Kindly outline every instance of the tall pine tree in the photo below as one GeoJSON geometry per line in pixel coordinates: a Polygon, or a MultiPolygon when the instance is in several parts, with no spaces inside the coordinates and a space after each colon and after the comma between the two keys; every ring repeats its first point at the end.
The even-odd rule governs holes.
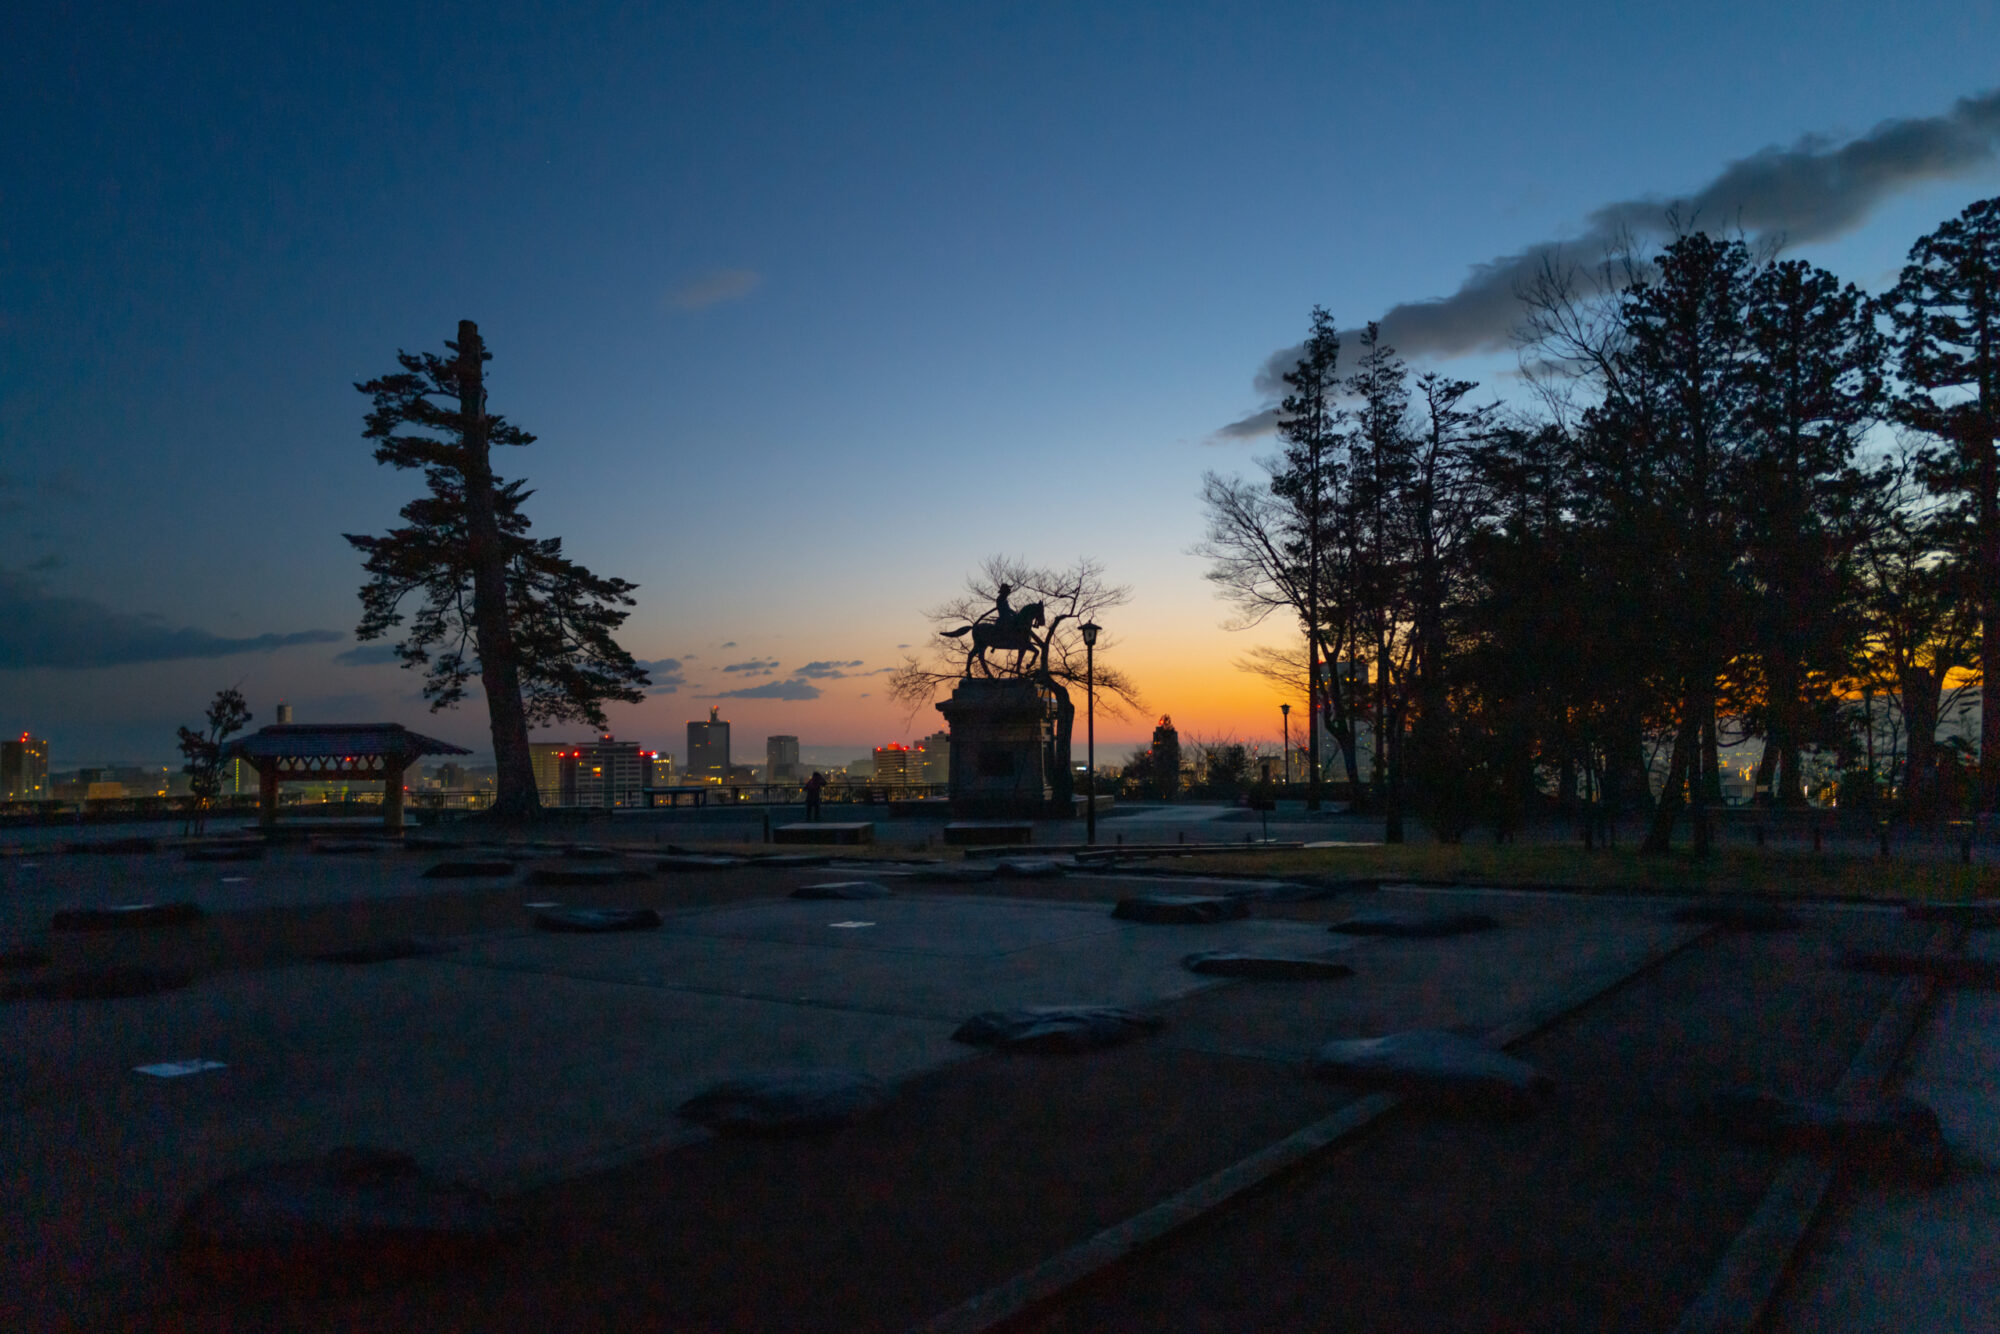
{"type": "Polygon", "coordinates": [[[1898,419],[1937,442],[1922,458],[1926,485],[1955,501],[1955,522],[1968,533],[1981,629],[1980,661],[1982,714],[1979,783],[1980,810],[2000,808],[2000,197],[1979,201],[1916,242],[1889,302],[1898,342],[1900,376],[1908,390],[1896,403],[1898,419]]]}
{"type": "Polygon", "coordinates": [[[398,353],[401,371],[356,386],[373,400],[364,432],[381,464],[423,471],[428,491],[401,509],[406,525],[380,537],[347,534],[371,578],[360,591],[364,614],[355,634],[363,641],[384,637],[405,624],[404,602],[414,595],[421,601],[395,649],[404,666],[425,669],[424,694],[436,711],[459,703],[472,676],[478,675],[487,699],[497,771],[495,813],[507,819],[533,816],[540,806],[528,748],[529,727],[560,721],[585,721],[602,728],[606,701],[639,702],[649,678],[612,636],[627,616],[635,584],[596,575],[562,555],[561,538],[531,539],[522,505],[530,494],[521,480],[503,480],[491,468],[491,446],[526,447],[535,437],[486,409],[482,367],[489,358],[473,321],[462,321],[448,355],[398,353]]]}

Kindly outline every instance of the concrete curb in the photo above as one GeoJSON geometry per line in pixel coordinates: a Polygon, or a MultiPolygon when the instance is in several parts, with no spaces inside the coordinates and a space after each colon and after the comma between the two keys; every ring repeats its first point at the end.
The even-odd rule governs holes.
{"type": "MultiPolygon", "coordinates": [[[[1353,1139],[1404,1102],[1398,1094],[1369,1095],[1092,1237],[918,1325],[908,1334],[986,1334],[1167,1236],[1228,1206],[1233,1200],[1307,1166],[1315,1157],[1353,1139]]],[[[1486,1033],[1487,1040],[1503,1047],[1515,1045],[1657,966],[1715,932],[1716,928],[1702,925],[1676,933],[1632,965],[1598,969],[1537,1012],[1486,1033]]]]}
{"type": "MultiPolygon", "coordinates": [[[[1837,1171],[1836,1161],[1816,1155],[1793,1155],[1784,1162],[1749,1223],[1734,1239],[1703,1290],[1674,1326],[1674,1334],[1745,1334],[1757,1328],[1826,1200],[1837,1171]]],[[[1912,976],[1900,984],[1837,1085],[1836,1098],[1859,1097],[1879,1090],[1893,1071],[1925,1013],[1936,987],[1932,979],[1912,976]]],[[[1940,926],[1926,946],[1930,950],[1956,949],[1962,936],[1961,927],[1940,926]]]]}

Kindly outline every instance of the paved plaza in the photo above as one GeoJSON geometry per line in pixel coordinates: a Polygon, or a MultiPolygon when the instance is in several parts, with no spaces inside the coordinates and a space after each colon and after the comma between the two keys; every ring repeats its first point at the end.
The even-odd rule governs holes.
{"type": "MultiPolygon", "coordinates": [[[[0,1007],[0,1126],[11,1164],[1,1181],[0,1314],[9,1328],[844,1329],[1123,1328],[1669,1328],[1702,1297],[1785,1157],[1719,1140],[1700,1120],[1715,1090],[1750,1083],[1822,1097],[1836,1087],[1906,983],[1842,967],[1845,950],[1924,948],[1940,929],[1883,907],[1806,907],[1797,931],[1750,934],[1673,922],[1667,899],[1407,887],[1321,898],[1263,893],[1255,883],[1130,874],[940,887],[895,863],[659,871],[648,840],[619,849],[632,878],[580,890],[530,882],[561,850],[539,849],[510,876],[471,885],[423,878],[445,852],[279,848],[258,862],[189,863],[175,850],[77,856],[47,845],[0,858],[0,943],[46,949],[51,971],[109,964],[182,967],[186,986],[117,1000],[14,1000],[0,1007]],[[189,1281],[167,1247],[176,1216],[192,1194],[229,1173],[346,1144],[375,1144],[492,1193],[523,1222],[515,1253],[493,1265],[326,1293],[237,1292],[189,1281]],[[1556,1104],[1526,1121],[1488,1124],[1371,1102],[1365,1091],[1306,1078],[1304,1064],[1329,1039],[1448,1028],[1507,1043],[1557,1080],[1556,1104]],[[829,1135],[786,1141],[718,1140],[674,1114],[689,1096],[742,1071],[825,1065],[858,1069],[894,1087],[886,1110],[829,1135]],[[1164,1024],[1125,1048],[1067,1056],[993,1055],[951,1040],[959,1022],[989,1008],[1071,1003],[1132,1006],[1164,1024]],[[1477,910],[1500,929],[1442,940],[1361,939],[1326,929],[1362,906],[1477,910]],[[1353,976],[1305,983],[1215,979],[1182,966],[1189,951],[1222,949],[1340,958],[1353,976]],[[1169,927],[1114,919],[1110,906],[1132,894],[1250,891],[1244,920],[1169,927]],[[49,932],[55,910],[178,899],[207,908],[205,922],[140,931],[49,932]],[[662,929],[615,936],[531,931],[529,904],[654,906],[662,929]],[[362,965],[316,961],[327,949],[416,936],[436,952],[362,965]],[[894,897],[842,903],[791,899],[798,886],[861,877],[892,887],[894,897]]],[[[1778,1308],[1789,1329],[1828,1328],[1874,1293],[1881,1321],[1846,1328],[1907,1328],[1931,1300],[1897,1250],[1931,1256],[1935,1275],[1992,1277],[1992,1018],[1988,996],[1950,993],[1911,1062],[1909,1088],[1940,1109],[1960,1171],[1933,1191],[1845,1179],[1778,1308]]]]}

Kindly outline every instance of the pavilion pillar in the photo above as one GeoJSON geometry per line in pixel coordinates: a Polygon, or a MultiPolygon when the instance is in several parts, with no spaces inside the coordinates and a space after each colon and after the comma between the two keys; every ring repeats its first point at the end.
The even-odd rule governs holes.
{"type": "Polygon", "coordinates": [[[277,803],[279,782],[276,759],[267,759],[255,765],[259,779],[259,823],[261,828],[267,831],[274,829],[277,822],[277,803]]]}
{"type": "Polygon", "coordinates": [[[404,827],[404,765],[400,760],[385,756],[383,762],[385,787],[383,804],[385,829],[393,833],[401,833],[404,827]]]}

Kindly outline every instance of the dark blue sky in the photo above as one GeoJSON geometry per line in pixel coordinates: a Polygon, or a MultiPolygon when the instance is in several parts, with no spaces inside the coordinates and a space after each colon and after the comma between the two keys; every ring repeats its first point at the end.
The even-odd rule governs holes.
{"type": "Polygon", "coordinates": [[[984,555],[1099,556],[1136,594],[1114,631],[1151,702],[1198,729],[1247,731],[1269,711],[1191,558],[1200,471],[1248,463],[1266,358],[1298,339],[1316,301],[1351,325],[1414,301],[1454,298],[1405,319],[1404,348],[1507,388],[1475,268],[1551,241],[1589,242],[1600,219],[1691,197],[1879,290],[1914,237],[1999,186],[1996,11],[1964,3],[1644,6],[735,5],[349,6],[303,16],[265,6],[54,6],[15,17],[0,65],[0,573],[0,729],[49,735],[58,762],[159,755],[217,686],[243,681],[261,720],[284,697],[306,717],[391,717],[478,745],[482,711],[428,720],[394,668],[347,664],[359,566],[339,534],[386,528],[413,482],[371,464],[353,385],[477,318],[493,349],[493,405],[542,437],[514,463],[540,490],[529,512],[586,563],[643,585],[625,640],[676,688],[614,718],[620,732],[666,746],[719,695],[742,733],[862,746],[930,731],[882,704],[877,674],[984,555]]]}

